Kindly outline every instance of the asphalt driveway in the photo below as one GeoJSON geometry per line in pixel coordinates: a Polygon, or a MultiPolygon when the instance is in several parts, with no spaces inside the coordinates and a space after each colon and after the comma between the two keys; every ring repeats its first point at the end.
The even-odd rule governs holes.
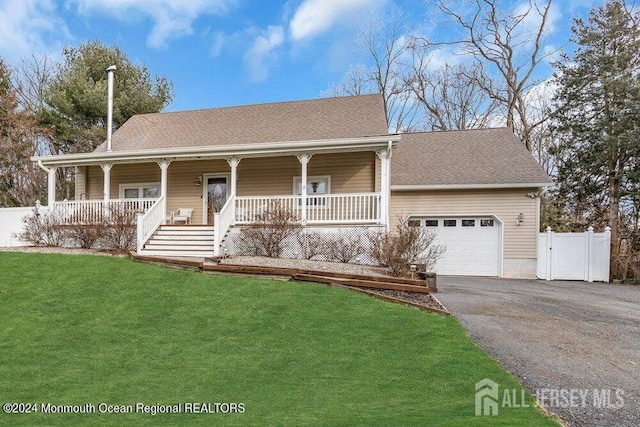
{"type": "Polygon", "coordinates": [[[640,426],[640,286],[560,281],[523,280],[441,276],[438,280],[438,298],[459,320],[476,342],[523,382],[535,395],[537,391],[548,407],[571,426],[640,426]],[[610,405],[602,405],[602,389],[610,389],[610,405]],[[555,398],[553,389],[565,394],[566,399],[555,398]],[[588,393],[582,404],[579,392],[588,393]],[[573,393],[575,399],[570,402],[568,393],[573,393]]]}

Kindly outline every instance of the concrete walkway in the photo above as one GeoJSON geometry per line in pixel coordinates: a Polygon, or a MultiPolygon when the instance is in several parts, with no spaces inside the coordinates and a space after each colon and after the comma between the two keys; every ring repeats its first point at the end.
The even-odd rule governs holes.
{"type": "Polygon", "coordinates": [[[476,342],[523,382],[535,394],[536,390],[555,389],[589,389],[584,407],[579,399],[572,404],[566,400],[547,402],[547,406],[571,426],[640,426],[640,286],[617,285],[596,283],[501,279],[472,277],[443,277],[438,277],[438,298],[459,320],[476,342]],[[623,406],[619,409],[595,407],[593,403],[594,389],[611,389],[611,406],[621,403],[619,397],[623,398],[623,406]],[[624,390],[622,395],[616,395],[616,389],[624,390]]]}

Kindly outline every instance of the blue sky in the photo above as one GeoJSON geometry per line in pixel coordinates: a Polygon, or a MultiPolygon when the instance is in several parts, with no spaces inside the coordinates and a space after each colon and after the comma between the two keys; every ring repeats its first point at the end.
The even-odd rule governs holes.
{"type": "MultiPolygon", "coordinates": [[[[58,58],[63,45],[76,45],[88,39],[98,39],[108,45],[117,44],[135,63],[147,65],[152,73],[166,76],[175,83],[175,98],[168,111],[313,98],[318,97],[333,82],[339,81],[352,64],[366,61],[367,57],[357,48],[357,35],[365,19],[374,16],[382,18],[399,9],[407,16],[409,29],[445,39],[452,28],[438,21],[426,1],[418,0],[292,0],[286,1],[212,0],[0,0],[0,55],[12,64],[32,54],[47,52],[58,58]]],[[[571,17],[586,15],[590,7],[603,3],[597,0],[557,0],[553,7],[553,30],[547,41],[549,50],[562,46],[568,41],[571,17]]],[[[508,7],[522,7],[522,2],[503,2],[508,7]]],[[[541,67],[541,76],[550,74],[549,67],[541,67]]]]}

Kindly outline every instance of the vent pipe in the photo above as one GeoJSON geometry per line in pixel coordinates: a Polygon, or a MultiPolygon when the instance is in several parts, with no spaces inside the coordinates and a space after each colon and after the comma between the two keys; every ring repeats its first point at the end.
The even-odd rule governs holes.
{"type": "Polygon", "coordinates": [[[106,69],[108,77],[108,95],[107,118],[107,152],[112,152],[112,134],[113,99],[113,85],[114,73],[116,69],[116,65],[112,65],[106,69]]]}

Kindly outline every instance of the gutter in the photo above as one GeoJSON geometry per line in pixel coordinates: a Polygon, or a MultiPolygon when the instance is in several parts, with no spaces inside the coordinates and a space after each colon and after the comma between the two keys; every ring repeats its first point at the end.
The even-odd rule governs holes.
{"type": "Polygon", "coordinates": [[[554,184],[550,182],[543,183],[506,183],[484,184],[445,184],[423,185],[391,185],[391,191],[410,191],[433,190],[453,190],[476,189],[490,189],[513,188],[519,188],[548,187],[554,184]]]}
{"type": "MultiPolygon", "coordinates": [[[[51,169],[44,166],[42,160],[37,160],[37,165],[48,174],[51,170],[51,169]]],[[[32,162],[34,160],[33,156],[32,158],[32,162]]]]}
{"type": "Polygon", "coordinates": [[[42,156],[32,156],[31,161],[53,165],[63,165],[90,164],[104,162],[125,162],[138,160],[175,159],[192,159],[202,157],[221,157],[234,156],[257,157],[271,154],[292,155],[312,151],[318,152],[335,150],[340,151],[356,148],[362,150],[371,148],[388,147],[401,140],[399,135],[374,136],[373,137],[304,141],[297,141],[262,143],[196,147],[166,148],[149,150],[81,153],[64,155],[42,156]]]}

